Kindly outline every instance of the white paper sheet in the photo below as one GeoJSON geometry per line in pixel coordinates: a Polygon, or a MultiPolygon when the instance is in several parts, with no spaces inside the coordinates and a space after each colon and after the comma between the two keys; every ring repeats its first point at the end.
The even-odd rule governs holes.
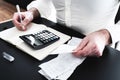
{"type": "Polygon", "coordinates": [[[42,69],[38,72],[45,76],[48,80],[55,79],[63,80],[67,80],[67,78],[69,78],[72,73],[73,73],[77,66],[81,64],[85,59],[85,57],[81,57],[81,58],[76,57],[71,53],[67,53],[73,50],[74,48],[75,50],[75,46],[72,46],[66,45],[67,46],[64,45],[63,47],[59,47],[58,49],[58,53],[60,49],[62,53],[64,51],[68,52],[66,53],[57,55],[59,56],[54,59],[52,59],[52,60],[47,62],[40,65],[38,66],[42,69]],[[70,47],[68,50],[68,46],[70,47]]]}
{"type": "Polygon", "coordinates": [[[56,49],[54,50],[50,53],[51,55],[54,54],[52,55],[57,54],[62,54],[72,52],[72,50],[76,48],[80,43],[82,40],[81,38],[73,37],[72,36],[71,40],[68,41],[67,45],[65,44],[61,45],[56,49]],[[63,49],[64,47],[65,49],[66,50],[63,49]]]}
{"type": "Polygon", "coordinates": [[[73,46],[77,46],[81,43],[82,39],[81,38],[73,37],[72,36],[71,40],[69,40],[67,44],[73,46]]]}

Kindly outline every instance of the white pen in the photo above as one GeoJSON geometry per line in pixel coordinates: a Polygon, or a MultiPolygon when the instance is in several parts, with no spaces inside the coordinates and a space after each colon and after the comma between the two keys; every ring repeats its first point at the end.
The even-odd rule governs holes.
{"type": "MultiPolygon", "coordinates": [[[[16,8],[20,18],[20,23],[22,23],[22,17],[20,13],[20,9],[19,5],[16,5],[16,8]]],[[[24,29],[24,26],[22,24],[22,29],[24,29]]]]}

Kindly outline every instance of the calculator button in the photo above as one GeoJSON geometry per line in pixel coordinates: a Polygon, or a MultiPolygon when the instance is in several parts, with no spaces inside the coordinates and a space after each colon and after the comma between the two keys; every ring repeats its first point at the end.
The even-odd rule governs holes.
{"type": "Polygon", "coordinates": [[[59,40],[60,37],[51,32],[47,30],[42,30],[44,31],[40,31],[36,33],[32,34],[24,35],[19,37],[22,39],[28,44],[32,47],[37,50],[38,49],[44,48],[44,47],[49,45],[58,40],[59,40]],[[28,35],[32,35],[32,38],[33,36],[35,40],[34,45],[29,43],[31,42],[30,41],[25,39],[25,36],[30,36],[28,35]]]}

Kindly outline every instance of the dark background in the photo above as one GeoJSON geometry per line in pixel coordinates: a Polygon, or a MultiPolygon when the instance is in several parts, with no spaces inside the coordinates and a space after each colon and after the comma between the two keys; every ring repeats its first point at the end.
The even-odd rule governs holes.
{"type": "Polygon", "coordinates": [[[32,1],[34,0],[3,0],[6,1],[12,4],[16,5],[17,4],[22,8],[26,9],[26,6],[32,1]]]}

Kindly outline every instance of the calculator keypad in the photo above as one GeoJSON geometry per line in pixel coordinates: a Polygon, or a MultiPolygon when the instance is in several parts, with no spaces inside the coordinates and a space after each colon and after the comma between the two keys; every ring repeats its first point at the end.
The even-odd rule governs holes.
{"type": "Polygon", "coordinates": [[[47,30],[42,30],[44,31],[40,31],[36,33],[32,34],[31,34],[20,36],[21,39],[35,49],[40,49],[47,46],[60,39],[60,37],[51,32],[47,30]],[[31,38],[32,35],[32,38],[35,38],[33,39],[31,39],[31,38]],[[29,37],[30,37],[30,38],[29,39],[29,37]]]}
{"type": "Polygon", "coordinates": [[[44,30],[44,31],[33,34],[34,37],[39,40],[43,43],[46,44],[52,41],[59,39],[60,38],[56,35],[52,33],[47,30],[44,30]]]}

